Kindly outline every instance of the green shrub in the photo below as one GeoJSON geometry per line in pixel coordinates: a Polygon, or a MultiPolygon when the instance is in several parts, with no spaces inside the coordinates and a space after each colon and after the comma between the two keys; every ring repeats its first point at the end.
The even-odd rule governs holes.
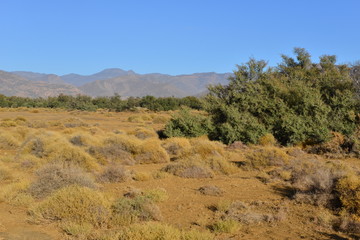
{"type": "Polygon", "coordinates": [[[163,133],[168,137],[196,137],[204,135],[207,135],[211,128],[210,119],[205,116],[198,114],[194,114],[190,113],[190,110],[186,108],[182,108],[178,113],[174,115],[170,121],[166,124],[165,129],[163,133]]]}

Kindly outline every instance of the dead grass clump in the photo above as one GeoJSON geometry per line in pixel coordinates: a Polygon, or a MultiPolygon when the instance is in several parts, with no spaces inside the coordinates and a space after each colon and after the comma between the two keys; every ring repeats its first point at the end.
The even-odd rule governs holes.
{"type": "Polygon", "coordinates": [[[212,185],[205,185],[207,186],[203,186],[198,189],[198,191],[204,195],[215,196],[222,196],[224,192],[224,191],[219,188],[219,187],[212,185]]]}
{"type": "Polygon", "coordinates": [[[126,198],[124,197],[117,200],[111,207],[112,211],[112,224],[117,225],[128,225],[140,221],[148,221],[153,220],[158,221],[162,219],[162,216],[159,208],[152,199],[144,195],[138,195],[133,198],[126,198]]]}
{"type": "Polygon", "coordinates": [[[170,161],[169,157],[166,151],[161,147],[161,143],[160,140],[150,139],[146,139],[148,140],[143,141],[140,146],[138,146],[135,150],[135,161],[141,164],[154,163],[165,163],[170,161]]]}
{"type": "Polygon", "coordinates": [[[73,117],[75,118],[70,118],[65,120],[63,124],[66,128],[85,127],[88,127],[89,125],[82,120],[78,118],[73,117]]]}
{"type": "Polygon", "coordinates": [[[136,224],[132,225],[127,228],[120,231],[117,239],[122,240],[158,240],[162,239],[167,240],[167,239],[176,240],[213,240],[214,236],[210,233],[206,231],[201,232],[194,230],[186,231],[182,231],[178,229],[168,225],[152,222],[144,224],[136,224]]]}
{"type": "Polygon", "coordinates": [[[0,192],[0,202],[5,202],[11,205],[28,207],[26,206],[28,206],[34,202],[34,200],[30,194],[26,193],[26,191],[29,185],[29,182],[25,180],[21,180],[6,185],[1,187],[0,192]]]}
{"type": "Polygon", "coordinates": [[[129,171],[127,170],[122,166],[113,164],[113,165],[107,167],[98,178],[99,181],[102,182],[108,182],[112,183],[119,182],[124,182],[130,179],[131,179],[131,175],[129,171]]]}
{"type": "Polygon", "coordinates": [[[203,165],[189,161],[184,161],[176,163],[170,164],[164,167],[162,170],[163,171],[173,174],[173,175],[185,178],[211,178],[215,175],[214,174],[211,169],[203,165]]]}
{"type": "Polygon", "coordinates": [[[127,135],[132,135],[140,139],[145,140],[143,139],[154,138],[158,138],[158,137],[157,133],[153,130],[147,129],[148,128],[138,127],[131,131],[127,132],[129,134],[127,135]]]}
{"type": "Polygon", "coordinates": [[[271,133],[267,133],[258,140],[259,145],[266,146],[274,146],[278,143],[277,142],[275,138],[271,133]]]}
{"type": "Polygon", "coordinates": [[[4,166],[1,166],[0,164],[0,182],[7,181],[8,181],[14,178],[13,177],[13,176],[10,169],[8,167],[4,166]]]}
{"type": "MultiPolygon", "coordinates": [[[[334,227],[336,230],[350,234],[355,234],[359,235],[360,233],[360,222],[352,217],[350,216],[342,216],[344,217],[340,217],[334,224],[334,227]]],[[[356,239],[358,239],[357,237],[356,239]]]]}
{"type": "Polygon", "coordinates": [[[106,226],[110,216],[110,208],[108,200],[99,192],[89,188],[73,185],[61,189],[52,194],[50,197],[41,202],[30,210],[30,214],[36,218],[54,221],[68,221],[80,224],[89,223],[95,226],[106,226]]]}
{"type": "Polygon", "coordinates": [[[0,127],[7,127],[5,128],[10,127],[16,127],[18,125],[17,122],[11,119],[3,119],[0,123],[0,127]]]}
{"type": "Polygon", "coordinates": [[[109,145],[101,146],[92,146],[87,150],[91,156],[92,156],[102,163],[109,163],[113,162],[116,163],[120,163],[124,165],[134,165],[135,161],[131,153],[128,152],[122,149],[117,145],[113,144],[107,144],[109,145]]]}
{"type": "Polygon", "coordinates": [[[246,158],[249,166],[252,168],[256,169],[260,169],[272,166],[283,166],[288,162],[289,158],[289,157],[286,153],[286,152],[279,148],[275,147],[260,147],[262,148],[257,148],[252,151],[251,151],[246,154],[246,158]]]}
{"type": "Polygon", "coordinates": [[[224,220],[219,220],[214,223],[211,227],[211,228],[214,232],[221,233],[233,233],[237,232],[240,228],[240,226],[239,222],[233,219],[226,219],[224,220]]]}
{"type": "Polygon", "coordinates": [[[168,138],[163,141],[161,145],[167,152],[171,158],[175,158],[179,157],[190,150],[191,146],[189,139],[180,137],[176,137],[172,138],[168,138]]]}
{"type": "Polygon", "coordinates": [[[0,149],[12,149],[16,148],[20,146],[20,144],[19,140],[14,137],[11,133],[6,131],[7,132],[1,132],[0,135],[0,149]]]}
{"type": "Polygon", "coordinates": [[[96,186],[92,178],[81,169],[75,166],[67,167],[62,165],[56,164],[47,164],[37,171],[36,174],[38,177],[36,181],[31,184],[28,191],[33,197],[38,198],[43,198],[51,194],[55,191],[61,188],[71,185],[75,184],[81,186],[95,189],[96,186]]]}
{"type": "Polygon", "coordinates": [[[166,124],[171,118],[170,116],[164,115],[155,115],[152,120],[153,123],[156,124],[166,124]]]}
{"type": "Polygon", "coordinates": [[[151,179],[152,179],[152,175],[150,173],[144,172],[134,171],[133,170],[132,175],[133,180],[138,181],[147,181],[151,179]]]}
{"type": "Polygon", "coordinates": [[[197,138],[193,138],[189,140],[192,147],[192,148],[188,154],[192,155],[195,154],[200,155],[202,159],[204,159],[210,156],[224,156],[225,154],[225,145],[219,142],[215,141],[211,141],[204,137],[199,137],[197,138]]]}
{"type": "Polygon", "coordinates": [[[340,200],[342,205],[349,213],[360,214],[360,180],[359,176],[355,175],[348,175],[339,180],[337,184],[336,185],[336,189],[339,194],[340,200]]]}
{"type": "Polygon", "coordinates": [[[50,126],[47,123],[47,122],[42,121],[38,120],[32,120],[34,121],[29,121],[27,122],[27,126],[30,128],[46,128],[50,126]]]}
{"type": "Polygon", "coordinates": [[[99,137],[98,136],[94,136],[88,133],[84,132],[77,132],[71,136],[69,140],[70,142],[71,143],[76,146],[95,146],[100,145],[99,137]]]}
{"type": "Polygon", "coordinates": [[[312,204],[320,206],[335,207],[340,204],[337,201],[337,195],[335,191],[335,187],[337,182],[341,177],[344,173],[340,169],[333,168],[318,160],[314,159],[310,159],[306,160],[302,159],[303,160],[293,160],[289,166],[289,170],[291,171],[291,177],[290,181],[294,190],[294,199],[299,202],[303,202],[312,204]]]}
{"type": "Polygon", "coordinates": [[[342,146],[343,145],[345,141],[345,137],[340,133],[336,132],[332,132],[332,139],[331,139],[327,142],[309,147],[306,149],[309,153],[318,154],[338,154],[335,156],[338,156],[344,153],[342,146]]]}

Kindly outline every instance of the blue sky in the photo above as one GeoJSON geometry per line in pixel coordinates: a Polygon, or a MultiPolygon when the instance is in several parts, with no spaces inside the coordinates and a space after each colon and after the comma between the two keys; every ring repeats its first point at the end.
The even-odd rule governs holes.
{"type": "Polygon", "coordinates": [[[307,49],[316,61],[321,54],[337,54],[339,63],[353,62],[360,59],[360,0],[304,0],[300,1],[290,0],[259,0],[255,1],[227,0],[141,0],[0,0],[0,69],[7,71],[22,70],[47,73],[64,74],[70,73],[91,74],[106,68],[118,67],[127,70],[131,69],[139,73],[161,72],[174,75],[198,72],[230,72],[235,69],[235,65],[246,62],[251,57],[267,60],[273,66],[279,63],[281,54],[291,55],[294,47],[302,47],[307,49]]]}

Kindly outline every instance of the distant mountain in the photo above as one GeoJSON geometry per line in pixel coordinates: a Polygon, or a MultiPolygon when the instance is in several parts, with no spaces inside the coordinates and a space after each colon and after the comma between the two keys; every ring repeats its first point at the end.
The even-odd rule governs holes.
{"type": "Polygon", "coordinates": [[[49,74],[37,73],[25,71],[13,71],[15,72],[10,72],[12,73],[22,77],[28,80],[33,81],[41,81],[49,83],[60,84],[65,84],[67,83],[58,76],[54,74],[49,74]]]}
{"type": "Polygon", "coordinates": [[[200,94],[206,91],[209,84],[226,84],[227,80],[230,75],[229,73],[222,74],[212,73],[195,73],[197,74],[185,75],[180,75],[174,76],[162,74],[143,74],[145,75],[136,74],[112,78],[104,80],[99,80],[85,84],[79,87],[83,92],[91,96],[111,96],[116,93],[124,97],[135,96],[139,97],[147,95],[152,95],[158,97],[174,96],[179,97],[191,96],[200,94]]]}
{"type": "Polygon", "coordinates": [[[50,83],[42,81],[37,81],[29,80],[25,78],[15,74],[3,71],[0,71],[0,94],[8,96],[34,97],[43,97],[56,96],[62,93],[68,95],[83,94],[79,89],[71,85],[67,84],[60,84],[50,83]]]}
{"type": "Polygon", "coordinates": [[[130,70],[128,71],[116,68],[106,69],[100,72],[88,76],[75,74],[71,74],[60,76],[53,74],[38,73],[21,71],[11,72],[0,71],[0,93],[7,95],[34,97],[44,97],[57,95],[61,93],[70,95],[81,94],[92,96],[112,96],[116,93],[123,97],[131,97],[129,96],[140,97],[150,95],[158,97],[165,97],[172,96],[176,97],[195,96],[206,94],[208,84],[226,84],[230,73],[219,74],[214,72],[179,75],[174,76],[160,73],[142,74],[138,74],[130,70]]]}
{"type": "Polygon", "coordinates": [[[87,83],[98,80],[103,80],[121,76],[123,76],[132,75],[137,74],[131,70],[127,71],[121,69],[115,68],[109,68],[111,69],[106,69],[100,72],[90,75],[69,74],[61,76],[60,78],[65,82],[76,86],[80,86],[87,83]]]}

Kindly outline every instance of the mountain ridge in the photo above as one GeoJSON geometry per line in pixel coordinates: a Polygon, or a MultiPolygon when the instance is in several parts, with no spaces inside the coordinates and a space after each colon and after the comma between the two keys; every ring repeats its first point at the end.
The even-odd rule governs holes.
{"type": "MultiPolygon", "coordinates": [[[[3,81],[3,85],[0,89],[0,93],[22,95],[20,96],[39,97],[54,96],[61,93],[70,95],[79,94],[85,94],[93,97],[102,96],[112,96],[115,94],[125,97],[140,97],[150,95],[157,97],[168,97],[172,96],[177,97],[196,96],[206,91],[209,84],[226,84],[227,80],[231,73],[219,73],[213,72],[173,75],[157,73],[139,74],[131,70],[125,70],[118,68],[109,68],[90,75],[82,75],[73,73],[60,76],[54,74],[38,73],[26,71],[18,71],[8,72],[6,79],[13,78],[17,85],[23,86],[21,92],[16,91],[16,84],[9,84],[9,81],[3,81]],[[29,95],[25,92],[28,87],[29,95]]],[[[0,73],[0,83],[3,77],[0,73]]]]}

